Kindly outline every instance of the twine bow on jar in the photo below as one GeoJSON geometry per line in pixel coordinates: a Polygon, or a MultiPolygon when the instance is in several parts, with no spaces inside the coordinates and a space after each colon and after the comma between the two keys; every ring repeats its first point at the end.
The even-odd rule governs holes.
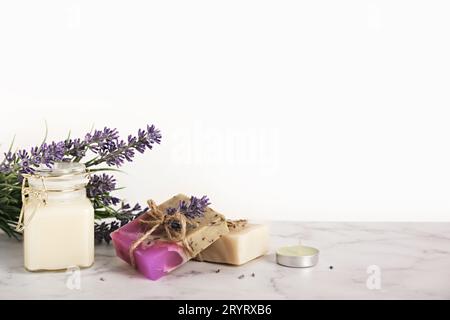
{"type": "Polygon", "coordinates": [[[88,172],[65,174],[58,176],[44,176],[38,173],[28,174],[23,174],[21,193],[22,206],[18,221],[16,225],[15,230],[19,232],[23,232],[25,228],[29,225],[31,221],[40,207],[47,205],[49,193],[63,193],[84,190],[84,185],[71,188],[65,188],[51,189],[47,188],[46,179],[50,179],[71,178],[79,176],[88,181],[91,176],[89,170],[88,172]],[[37,204],[28,218],[25,222],[25,208],[28,204],[30,198],[37,199],[37,204]],[[30,177],[34,180],[40,180],[42,185],[42,189],[33,188],[29,183],[30,177]]]}
{"type": "Polygon", "coordinates": [[[46,186],[44,177],[39,175],[34,175],[34,177],[40,180],[43,186],[43,190],[35,189],[30,187],[28,179],[30,175],[24,175],[23,178],[21,192],[22,207],[20,212],[19,219],[16,225],[15,230],[21,233],[31,221],[37,211],[41,206],[46,206],[48,199],[48,194],[46,186]],[[26,222],[25,220],[24,213],[26,205],[28,205],[28,200],[29,202],[30,197],[37,199],[37,204],[26,222]]]}
{"type": "Polygon", "coordinates": [[[167,240],[176,242],[181,241],[188,255],[192,257],[194,255],[194,251],[187,240],[187,230],[188,226],[198,226],[198,223],[188,218],[181,212],[179,208],[172,212],[164,212],[157,206],[153,200],[147,200],[149,210],[145,213],[149,219],[142,219],[140,222],[146,225],[144,229],[148,230],[141,237],[134,241],[129,250],[129,255],[132,267],[135,267],[134,251],[138,248],[140,244],[149,239],[154,232],[159,228],[163,237],[167,238],[167,240]]]}

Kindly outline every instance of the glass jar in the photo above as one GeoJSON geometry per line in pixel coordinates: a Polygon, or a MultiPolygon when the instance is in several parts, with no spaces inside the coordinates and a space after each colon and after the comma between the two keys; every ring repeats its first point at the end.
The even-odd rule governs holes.
{"type": "Polygon", "coordinates": [[[94,261],[94,209],[86,194],[86,186],[89,180],[85,166],[79,163],[63,163],[55,163],[51,169],[42,167],[36,170],[34,174],[25,176],[28,186],[24,184],[23,191],[24,196],[23,203],[24,259],[25,268],[30,271],[45,270],[59,270],[74,267],[90,267],[94,261]]]}

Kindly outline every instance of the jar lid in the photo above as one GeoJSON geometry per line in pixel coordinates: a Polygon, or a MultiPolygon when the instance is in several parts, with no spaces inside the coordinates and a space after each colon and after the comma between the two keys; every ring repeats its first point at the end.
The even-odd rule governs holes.
{"type": "Polygon", "coordinates": [[[319,255],[319,250],[315,248],[300,245],[291,246],[283,247],[279,248],[276,252],[276,259],[277,263],[284,266],[293,267],[297,267],[301,268],[306,267],[311,267],[317,264],[319,255]]]}
{"type": "Polygon", "coordinates": [[[55,162],[51,168],[44,166],[38,167],[33,174],[28,175],[24,175],[28,180],[30,187],[37,190],[54,191],[61,191],[78,190],[85,187],[85,185],[89,182],[89,178],[87,174],[85,165],[81,163],[63,162],[55,162]]]}
{"type": "Polygon", "coordinates": [[[86,172],[86,168],[84,164],[76,162],[56,162],[50,169],[46,166],[41,166],[37,168],[35,172],[39,175],[45,177],[61,177],[69,175],[73,175],[82,174],[86,172]]]}

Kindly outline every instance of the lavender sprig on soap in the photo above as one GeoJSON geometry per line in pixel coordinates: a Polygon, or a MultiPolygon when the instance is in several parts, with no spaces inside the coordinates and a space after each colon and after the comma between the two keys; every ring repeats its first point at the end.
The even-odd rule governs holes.
{"type": "Polygon", "coordinates": [[[169,215],[172,215],[179,211],[187,217],[191,219],[203,216],[207,206],[211,204],[207,196],[203,196],[202,198],[198,198],[191,195],[189,202],[185,200],[180,200],[178,207],[170,207],[166,210],[169,215]]]}

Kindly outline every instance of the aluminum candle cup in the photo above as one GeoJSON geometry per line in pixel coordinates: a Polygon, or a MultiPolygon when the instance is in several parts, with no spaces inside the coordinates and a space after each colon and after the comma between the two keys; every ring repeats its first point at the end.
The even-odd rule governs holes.
{"type": "Polygon", "coordinates": [[[277,263],[284,266],[302,268],[307,267],[311,267],[317,264],[319,255],[319,250],[312,247],[308,247],[300,245],[295,246],[281,247],[276,252],[276,259],[277,263]]]}

